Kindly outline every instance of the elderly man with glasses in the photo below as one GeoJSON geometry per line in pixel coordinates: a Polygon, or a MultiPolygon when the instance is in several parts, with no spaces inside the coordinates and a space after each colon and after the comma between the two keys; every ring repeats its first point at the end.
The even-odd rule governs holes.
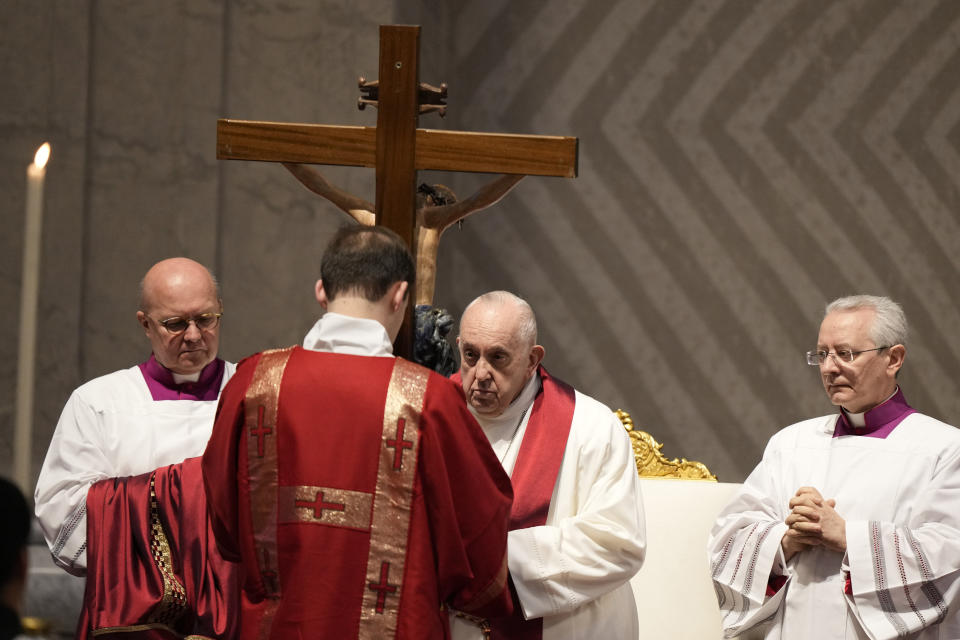
{"type": "Polygon", "coordinates": [[[235,365],[217,357],[222,306],[215,277],[202,265],[185,257],[160,261],[149,270],[141,283],[138,321],[151,344],[153,354],[141,364],[91,380],[75,390],[67,402],[53,436],[37,484],[35,496],[36,511],[55,562],[73,575],[85,575],[87,564],[87,493],[92,484],[105,479],[137,475],[202,454],[211,432],[220,391],[235,370],[235,365]]]}
{"type": "Polygon", "coordinates": [[[709,542],[711,568],[727,638],[750,632],[749,637],[830,639],[837,638],[960,638],[960,430],[911,409],[896,381],[906,355],[907,324],[901,306],[885,297],[849,296],[828,304],[815,349],[807,353],[807,364],[818,367],[826,393],[840,413],[799,422],[779,432],[768,443],[762,460],[715,523],[709,542]]]}

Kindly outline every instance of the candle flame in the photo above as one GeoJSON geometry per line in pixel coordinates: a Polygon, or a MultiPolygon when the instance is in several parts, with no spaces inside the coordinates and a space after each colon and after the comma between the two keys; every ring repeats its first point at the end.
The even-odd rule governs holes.
{"type": "Polygon", "coordinates": [[[39,147],[35,154],[34,161],[34,165],[41,169],[44,168],[50,156],[51,148],[49,143],[46,142],[39,147]]]}

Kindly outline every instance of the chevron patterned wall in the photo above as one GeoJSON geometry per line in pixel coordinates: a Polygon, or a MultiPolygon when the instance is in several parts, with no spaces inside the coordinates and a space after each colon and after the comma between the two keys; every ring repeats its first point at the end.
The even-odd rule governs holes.
{"type": "Polygon", "coordinates": [[[438,302],[460,310],[475,292],[495,286],[522,292],[539,312],[547,366],[612,406],[626,408],[665,445],[664,453],[707,461],[724,479],[745,478],[773,431],[795,420],[830,411],[815,371],[805,365],[802,353],[814,345],[824,303],[843,294],[865,292],[889,295],[904,305],[914,333],[902,386],[919,409],[955,423],[959,421],[960,221],[960,2],[668,0],[645,2],[470,2],[444,15],[448,66],[439,70],[450,87],[453,127],[580,136],[580,177],[574,181],[529,178],[497,208],[450,232],[438,302]]]}
{"type": "MultiPolygon", "coordinates": [[[[381,2],[215,0],[135,5],[114,0],[64,4],[6,3],[0,13],[8,27],[0,58],[0,130],[9,142],[0,154],[6,235],[0,257],[0,294],[13,310],[19,297],[23,168],[42,139],[55,141],[48,179],[35,457],[37,469],[64,400],[80,381],[143,360],[145,344],[133,321],[137,282],[152,261],[174,254],[192,255],[218,270],[227,308],[221,352],[234,361],[255,350],[298,341],[318,312],[311,293],[320,247],[345,217],[304,190],[277,165],[217,162],[213,156],[216,117],[371,125],[375,116],[355,111],[356,76],[377,74],[377,24],[388,22],[422,24],[421,80],[450,84],[448,117],[423,116],[423,127],[579,136],[581,169],[577,179],[527,178],[502,202],[443,235],[436,302],[457,314],[480,292],[503,287],[527,297],[538,313],[548,369],[614,408],[623,408],[664,444],[664,454],[705,461],[723,480],[741,481],[756,463],[770,434],[795,420],[832,411],[802,353],[814,344],[824,303],[852,292],[887,294],[903,303],[913,327],[902,387],[916,408],[950,422],[960,423],[960,295],[960,3],[952,0],[524,0],[381,2]]],[[[0,343],[0,463],[9,459],[16,341],[0,343]]],[[[328,176],[342,187],[373,200],[372,171],[329,169],[328,176]]],[[[423,173],[422,180],[447,184],[464,198],[489,177],[423,173]]],[[[0,319],[4,336],[17,335],[17,313],[0,319]]]]}

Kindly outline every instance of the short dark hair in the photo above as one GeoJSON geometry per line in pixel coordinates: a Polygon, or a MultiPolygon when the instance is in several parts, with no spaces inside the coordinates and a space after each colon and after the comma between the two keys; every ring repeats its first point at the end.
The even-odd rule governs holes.
{"type": "Polygon", "coordinates": [[[31,520],[28,505],[22,493],[18,487],[7,479],[0,477],[0,540],[0,586],[4,585],[14,577],[20,555],[28,540],[31,520]]]}
{"type": "Polygon", "coordinates": [[[341,228],[334,236],[326,248],[321,263],[321,280],[328,299],[332,301],[341,293],[354,292],[372,302],[378,301],[385,295],[392,284],[401,281],[413,284],[415,280],[415,269],[412,255],[403,240],[394,232],[384,227],[353,226],[341,228]]]}

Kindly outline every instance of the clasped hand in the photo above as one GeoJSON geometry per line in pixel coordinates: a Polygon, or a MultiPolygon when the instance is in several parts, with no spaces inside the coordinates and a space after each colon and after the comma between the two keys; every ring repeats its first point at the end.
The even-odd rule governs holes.
{"type": "Polygon", "coordinates": [[[821,545],[831,550],[841,552],[846,552],[845,520],[835,510],[836,503],[834,499],[825,500],[818,490],[812,487],[801,487],[789,503],[791,511],[784,521],[789,527],[780,542],[788,562],[793,555],[810,547],[821,545]]]}

